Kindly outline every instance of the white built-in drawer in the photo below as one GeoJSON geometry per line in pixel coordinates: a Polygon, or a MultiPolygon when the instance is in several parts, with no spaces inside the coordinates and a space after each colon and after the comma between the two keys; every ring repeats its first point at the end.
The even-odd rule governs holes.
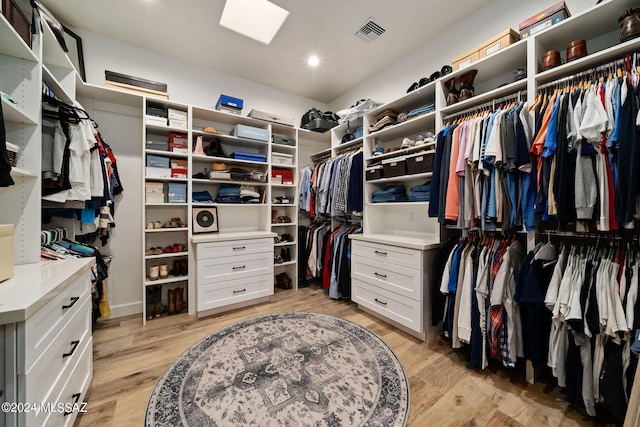
{"type": "Polygon", "coordinates": [[[61,330],[50,345],[44,350],[33,365],[26,373],[18,375],[19,390],[22,390],[20,397],[23,402],[43,402],[55,387],[58,381],[66,381],[82,349],[91,338],[91,302],[88,294],[79,301],[80,308],[71,319],[67,327],[61,330]]]}
{"type": "Polygon", "coordinates": [[[417,269],[421,269],[422,263],[422,252],[418,250],[404,248],[396,246],[375,243],[357,240],[352,241],[352,254],[369,258],[376,260],[376,262],[381,261],[411,268],[417,269]]]}
{"type": "MultiPolygon", "coordinates": [[[[82,409],[83,407],[82,403],[86,400],[86,395],[92,376],[92,341],[90,338],[83,349],[79,349],[79,358],[70,375],[66,378],[61,378],[62,388],[52,401],[63,403],[66,409],[74,409],[73,404],[77,402],[75,409],[82,409]]],[[[61,427],[72,426],[79,412],[63,412],[52,412],[44,424],[32,424],[35,425],[42,425],[48,427],[61,427]]],[[[84,411],[89,411],[89,407],[84,407],[84,411]]]]}
{"type": "Polygon", "coordinates": [[[273,293],[273,269],[270,273],[246,278],[231,280],[200,286],[197,287],[197,306],[198,311],[203,311],[245,301],[272,295],[273,293]]]}
{"type": "Polygon", "coordinates": [[[422,320],[422,303],[361,281],[356,278],[352,278],[352,301],[380,314],[406,327],[419,333],[423,333],[422,320]]]}
{"type": "Polygon", "coordinates": [[[24,373],[32,366],[36,359],[40,357],[56,336],[79,310],[83,300],[88,298],[91,278],[90,271],[87,271],[32,316],[23,323],[18,324],[18,373],[24,373]]]}
{"type": "Polygon", "coordinates": [[[266,273],[268,269],[273,269],[273,251],[263,253],[256,253],[218,258],[200,259],[197,263],[197,280],[198,286],[215,282],[253,276],[266,273]]]}
{"type": "Polygon", "coordinates": [[[420,270],[408,268],[386,262],[377,262],[373,259],[355,255],[352,261],[352,276],[366,282],[383,288],[392,292],[400,294],[418,301],[422,301],[422,285],[421,281],[422,275],[420,270]]]}
{"type": "Polygon", "coordinates": [[[273,238],[262,238],[260,239],[250,239],[230,241],[201,243],[197,244],[197,260],[205,259],[225,257],[256,253],[273,252],[273,238]]]}

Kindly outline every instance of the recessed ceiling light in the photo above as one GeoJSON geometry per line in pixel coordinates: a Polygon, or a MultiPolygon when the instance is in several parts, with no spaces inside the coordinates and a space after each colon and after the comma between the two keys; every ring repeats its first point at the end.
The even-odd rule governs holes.
{"type": "Polygon", "coordinates": [[[266,0],[226,0],[225,6],[220,21],[220,25],[248,37],[268,45],[282,25],[290,12],[266,0]]]}
{"type": "Polygon", "coordinates": [[[319,59],[317,56],[313,55],[310,55],[308,59],[308,65],[312,66],[316,67],[315,66],[319,65],[319,59]]]}

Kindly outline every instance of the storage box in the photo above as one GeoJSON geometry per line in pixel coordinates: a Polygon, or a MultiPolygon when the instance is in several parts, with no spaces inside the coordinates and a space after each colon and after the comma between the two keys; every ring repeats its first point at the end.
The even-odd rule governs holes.
{"type": "Polygon", "coordinates": [[[269,132],[267,129],[263,129],[250,126],[242,125],[237,125],[231,130],[231,135],[243,138],[253,139],[261,141],[268,142],[269,140],[269,132]]]}
{"type": "Polygon", "coordinates": [[[478,61],[479,57],[479,53],[476,48],[452,59],[452,67],[454,71],[460,69],[467,67],[478,61]]]}
{"type": "Polygon", "coordinates": [[[414,174],[432,172],[433,170],[433,163],[435,151],[428,151],[406,156],[407,170],[408,174],[414,174]]]}
{"type": "Polygon", "coordinates": [[[171,119],[187,122],[187,112],[171,108],[168,108],[168,118],[171,119]]]}
{"type": "Polygon", "coordinates": [[[2,12],[18,34],[30,48],[32,44],[31,35],[31,29],[30,22],[22,11],[17,5],[14,0],[2,0],[2,12]]]}
{"type": "Polygon", "coordinates": [[[218,111],[221,106],[225,106],[242,110],[243,106],[243,101],[242,99],[222,94],[221,94],[219,98],[215,107],[218,111]]]}
{"type": "Polygon", "coordinates": [[[186,145],[170,144],[169,149],[170,152],[178,154],[188,154],[188,146],[186,145]]]}
{"type": "Polygon", "coordinates": [[[218,109],[218,111],[229,113],[237,115],[241,115],[241,109],[221,105],[218,109]]]}
{"type": "Polygon", "coordinates": [[[167,141],[154,141],[148,140],[145,147],[146,149],[151,150],[168,151],[169,149],[169,145],[167,141]]]}
{"type": "Polygon", "coordinates": [[[148,203],[165,203],[165,196],[164,192],[160,193],[146,193],[145,196],[145,202],[148,203]]]}
{"type": "Polygon", "coordinates": [[[0,282],[13,277],[14,273],[14,224],[0,224],[0,282]]]}
{"type": "Polygon", "coordinates": [[[520,38],[522,39],[535,34],[571,16],[571,15],[565,2],[562,1],[523,21],[519,25],[520,38]]]}
{"type": "Polygon", "coordinates": [[[480,59],[490,55],[514,43],[519,40],[519,35],[514,29],[506,29],[493,37],[461,55],[458,56],[452,59],[452,68],[456,70],[464,68],[476,62],[480,59]]]}
{"type": "Polygon", "coordinates": [[[386,159],[381,162],[383,167],[384,175],[387,178],[405,175],[406,173],[406,156],[399,156],[390,159],[386,159]]]}
{"type": "Polygon", "coordinates": [[[185,134],[177,132],[170,132],[169,135],[169,144],[180,145],[188,146],[188,139],[187,134],[185,134]]]}
{"type": "Polygon", "coordinates": [[[382,164],[378,166],[376,166],[366,169],[366,180],[371,180],[380,179],[384,177],[384,173],[382,164]]]}
{"type": "Polygon", "coordinates": [[[272,169],[272,180],[274,183],[289,184],[293,184],[293,175],[292,170],[286,169],[272,169]]]}
{"type": "Polygon", "coordinates": [[[519,34],[514,30],[510,28],[503,31],[481,45],[478,50],[479,55],[479,59],[489,56],[494,53],[518,41],[520,38],[519,34]]]}
{"type": "Polygon", "coordinates": [[[145,193],[164,193],[164,184],[161,182],[146,182],[145,185],[145,193]]]}
{"type": "Polygon", "coordinates": [[[146,167],[145,170],[145,176],[149,178],[170,178],[171,176],[171,169],[167,167],[167,168],[150,167],[146,167]]]}
{"type": "Polygon", "coordinates": [[[230,157],[237,160],[242,160],[260,162],[266,162],[266,155],[262,154],[249,153],[243,152],[234,152],[230,154],[230,157]]]}
{"type": "Polygon", "coordinates": [[[285,135],[272,134],[272,142],[275,144],[291,146],[295,146],[295,138],[291,137],[283,136],[285,135]]]}
{"type": "Polygon", "coordinates": [[[169,168],[170,166],[170,158],[168,157],[161,156],[149,154],[147,154],[146,157],[146,166],[148,167],[161,168],[169,168]]]}
{"type": "Polygon", "coordinates": [[[186,183],[167,183],[167,203],[187,203],[187,187],[186,183]]]}
{"type": "Polygon", "coordinates": [[[185,121],[173,119],[170,118],[168,121],[170,127],[181,129],[188,129],[187,124],[187,122],[185,121]]]}
{"type": "Polygon", "coordinates": [[[172,158],[171,161],[171,168],[186,169],[187,169],[187,160],[183,159],[176,159],[172,158]]]}
{"type": "Polygon", "coordinates": [[[167,124],[167,119],[162,117],[154,116],[150,115],[146,115],[145,118],[146,124],[160,126],[166,126],[167,124]]]}
{"type": "Polygon", "coordinates": [[[248,116],[254,118],[267,121],[281,124],[293,127],[295,127],[296,121],[294,118],[286,117],[278,114],[270,113],[259,111],[253,109],[249,112],[248,116]]]}
{"type": "Polygon", "coordinates": [[[293,165],[293,155],[291,154],[281,153],[277,153],[273,152],[271,156],[271,162],[275,165],[293,165]]]}
{"type": "Polygon", "coordinates": [[[359,127],[354,131],[354,135],[356,139],[359,138],[361,138],[363,135],[363,127],[359,127]]]}

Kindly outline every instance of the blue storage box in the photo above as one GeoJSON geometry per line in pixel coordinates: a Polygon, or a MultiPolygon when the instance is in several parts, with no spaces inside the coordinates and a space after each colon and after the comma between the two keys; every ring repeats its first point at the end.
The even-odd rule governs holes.
{"type": "Polygon", "coordinates": [[[218,110],[220,109],[220,106],[225,106],[241,110],[243,107],[243,99],[241,99],[222,94],[221,94],[218,100],[215,108],[218,110]]]}
{"type": "Polygon", "coordinates": [[[363,135],[363,127],[359,127],[355,130],[354,135],[356,139],[362,137],[363,135]]]}
{"type": "Polygon", "coordinates": [[[253,139],[261,141],[268,142],[269,140],[269,132],[267,129],[263,129],[244,125],[237,125],[231,130],[231,135],[243,138],[253,139]]]}
{"type": "Polygon", "coordinates": [[[187,183],[167,183],[167,203],[187,203],[187,183]]]}
{"type": "Polygon", "coordinates": [[[249,153],[243,152],[234,152],[232,153],[231,154],[231,158],[239,160],[243,160],[261,162],[266,162],[266,155],[262,154],[249,153]]]}
{"type": "Polygon", "coordinates": [[[146,167],[166,168],[170,168],[170,158],[168,157],[161,156],[150,154],[146,155],[146,167]]]}

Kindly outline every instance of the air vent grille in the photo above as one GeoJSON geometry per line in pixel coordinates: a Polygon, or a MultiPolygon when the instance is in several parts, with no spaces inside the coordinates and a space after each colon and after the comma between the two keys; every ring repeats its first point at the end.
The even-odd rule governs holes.
{"type": "Polygon", "coordinates": [[[375,40],[386,31],[383,27],[372,18],[371,17],[365,21],[354,34],[356,36],[368,42],[371,42],[375,40]]]}

